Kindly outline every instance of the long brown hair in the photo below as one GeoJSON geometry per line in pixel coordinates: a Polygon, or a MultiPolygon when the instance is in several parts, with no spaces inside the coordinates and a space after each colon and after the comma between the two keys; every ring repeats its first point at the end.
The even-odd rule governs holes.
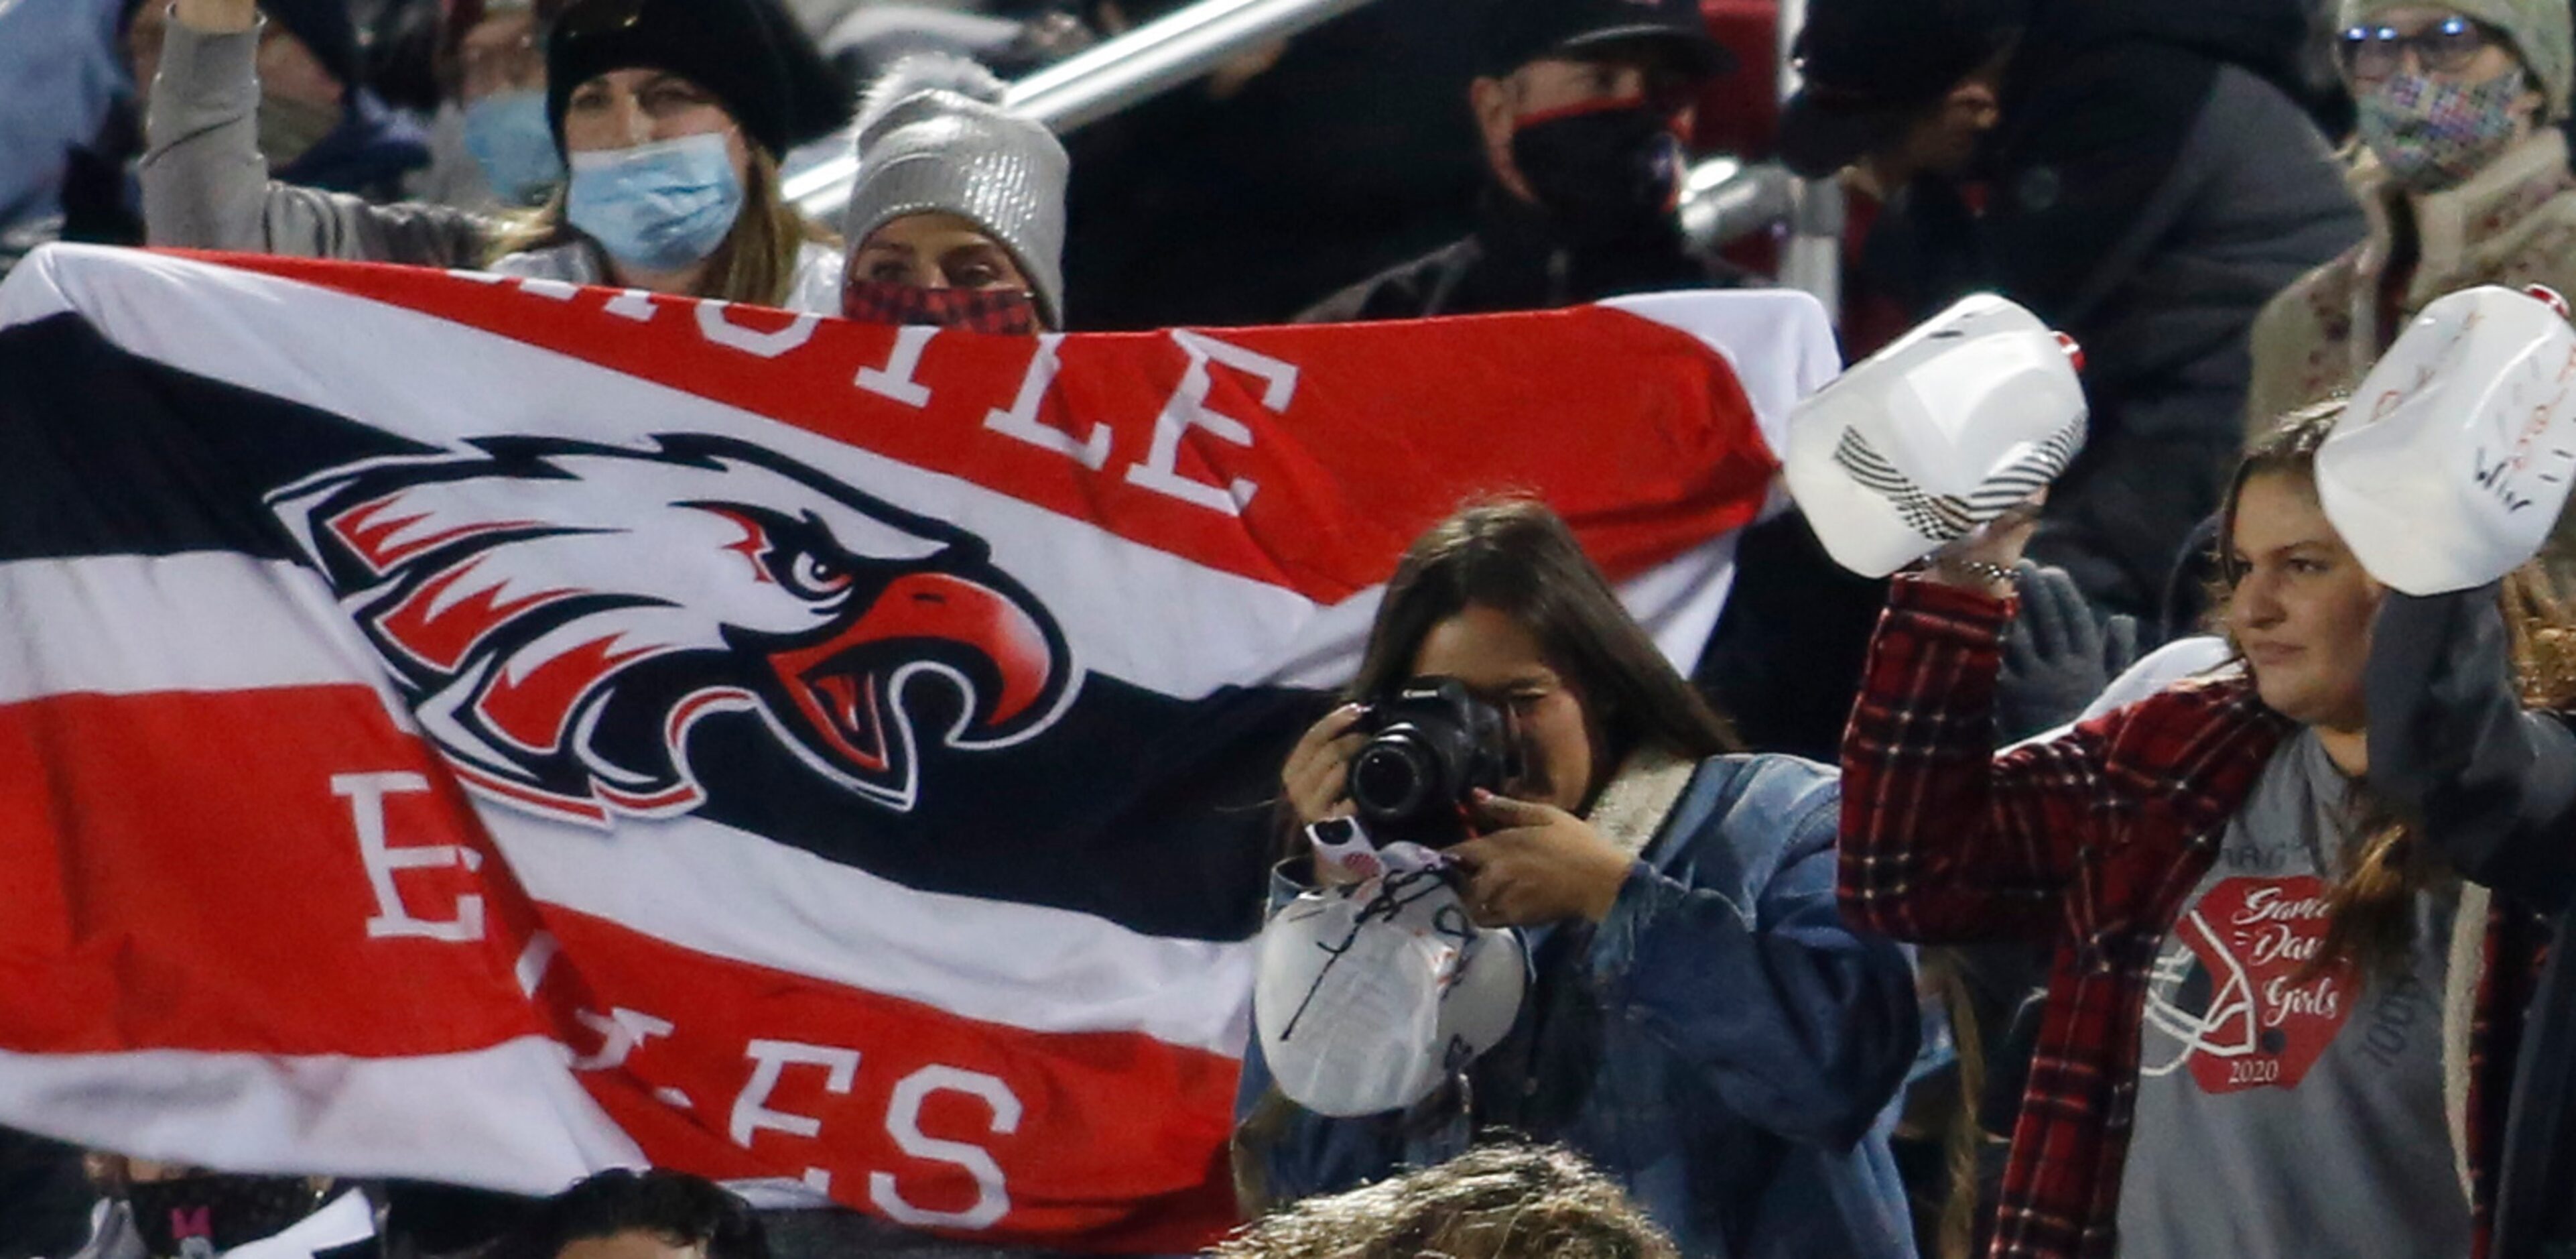
{"type": "MultiPolygon", "coordinates": [[[[785,305],[793,290],[802,246],[809,241],[838,245],[837,236],[784,201],[777,164],[762,146],[745,139],[749,160],[742,205],[731,229],[709,259],[691,296],[775,307],[785,305]]],[[[559,187],[542,205],[508,216],[491,244],[487,261],[495,262],[509,254],[577,242],[597,248],[564,217],[566,189],[559,187]]]]}
{"type": "Polygon", "coordinates": [[[1546,659],[1576,690],[1606,745],[1602,773],[1615,768],[1631,751],[1651,745],[1692,760],[1741,748],[1728,727],[1703,697],[1678,673],[1627,611],[1562,519],[1544,504],[1528,498],[1494,498],[1469,503],[1418,537],[1390,578],[1357,673],[1345,697],[1365,703],[1391,694],[1411,677],[1412,663],[1434,627],[1474,605],[1509,615],[1535,636],[1546,659]]]}
{"type": "MultiPolygon", "coordinates": [[[[2366,776],[2356,784],[2351,815],[2356,854],[2347,873],[2329,893],[2326,932],[2316,956],[2301,970],[2301,981],[2336,963],[2353,962],[2367,972],[2385,973],[2403,965],[2414,929],[2413,907],[2417,894],[2456,875],[2445,859],[2421,838],[2418,827],[2371,789],[2366,776]]],[[[2503,580],[2499,595],[2517,684],[2526,707],[2564,708],[2576,699],[2576,630],[2536,564],[2527,564],[2503,580]]],[[[2338,397],[2290,412],[2245,454],[2223,503],[2217,540],[2220,588],[2212,602],[2213,617],[2223,617],[2228,595],[2245,574],[2232,545],[2244,487],[2257,475],[2291,476],[2314,493],[2316,454],[2342,414],[2347,400],[2338,397]]]]}

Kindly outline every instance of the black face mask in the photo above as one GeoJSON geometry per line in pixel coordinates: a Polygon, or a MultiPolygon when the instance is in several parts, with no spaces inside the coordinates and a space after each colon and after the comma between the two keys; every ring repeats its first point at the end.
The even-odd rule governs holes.
{"type": "Polygon", "coordinates": [[[130,1185],[125,1192],[138,1233],[152,1259],[198,1259],[277,1234],[314,1212],[322,1195],[306,1177],[206,1174],[130,1185]]]}
{"type": "Polygon", "coordinates": [[[1669,116],[1641,103],[1620,102],[1550,113],[1520,126],[1512,138],[1512,159],[1543,209],[1572,242],[1586,243],[1671,233],[1682,178],[1683,148],[1669,116]]]}

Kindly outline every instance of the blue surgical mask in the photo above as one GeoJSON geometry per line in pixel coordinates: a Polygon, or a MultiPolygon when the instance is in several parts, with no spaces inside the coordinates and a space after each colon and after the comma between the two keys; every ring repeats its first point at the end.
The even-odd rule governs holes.
{"type": "Polygon", "coordinates": [[[465,106],[462,115],[462,143],[480,167],[494,193],[505,202],[518,205],[536,205],[563,179],[563,165],[547,118],[545,94],[539,90],[513,90],[488,95],[465,106]]]}
{"type": "Polygon", "coordinates": [[[566,209],[567,220],[617,261],[644,271],[674,272],[710,256],[730,232],[745,197],[742,182],[734,170],[723,133],[704,133],[617,150],[574,152],[568,157],[571,170],[566,209]]]}

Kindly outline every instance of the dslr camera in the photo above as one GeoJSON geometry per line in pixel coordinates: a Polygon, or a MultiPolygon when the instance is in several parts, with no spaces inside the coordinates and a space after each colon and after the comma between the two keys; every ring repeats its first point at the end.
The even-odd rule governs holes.
{"type": "Polygon", "coordinates": [[[1403,688],[1394,697],[1363,709],[1358,727],[1371,736],[1350,761],[1346,791],[1371,841],[1379,845],[1408,840],[1432,848],[1447,847],[1470,837],[1465,808],[1477,788],[1498,792],[1521,772],[1519,748],[1506,713],[1478,698],[1454,678],[1423,678],[1403,688]]]}

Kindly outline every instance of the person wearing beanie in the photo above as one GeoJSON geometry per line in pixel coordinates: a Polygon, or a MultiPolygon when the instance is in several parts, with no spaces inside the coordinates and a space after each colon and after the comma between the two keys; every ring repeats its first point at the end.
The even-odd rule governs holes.
{"type": "Polygon", "coordinates": [[[826,230],[797,214],[782,195],[776,155],[807,128],[759,0],[570,0],[546,34],[543,124],[570,175],[561,191],[531,212],[500,219],[424,202],[386,205],[258,177],[256,137],[245,102],[257,94],[258,11],[253,0],[175,0],[148,123],[149,146],[142,169],[147,230],[152,244],[448,267],[488,266],[496,272],[826,313],[839,310],[841,259],[826,230]]]}
{"type": "MultiPolygon", "coordinates": [[[[433,166],[412,188],[419,199],[486,212],[540,205],[564,182],[565,171],[549,119],[544,36],[567,0],[458,0],[440,17],[434,75],[438,94],[430,125],[433,166]]],[[[850,82],[776,0],[749,0],[749,5],[787,65],[793,124],[788,133],[791,148],[830,137],[850,121],[850,82]]]]}
{"type": "Polygon", "coordinates": [[[855,141],[858,171],[842,229],[851,246],[842,309],[853,320],[959,326],[996,333],[1028,333],[1065,327],[1062,258],[1069,163],[1065,149],[1045,127],[1002,106],[1003,83],[976,62],[953,54],[922,53],[899,60],[871,87],[859,111],[855,141]]]}
{"type": "MultiPolygon", "coordinates": [[[[2336,43],[2339,69],[2356,102],[2358,125],[2349,178],[2369,219],[2368,238],[2300,279],[2266,305],[2252,331],[2254,383],[2246,414],[2249,424],[2353,387],[2426,303],[2466,286],[2541,284],[2576,295],[2576,187],[2560,122],[2568,117],[2575,44],[2567,0],[2456,0],[2440,5],[2343,0],[2336,43]]],[[[2563,532],[2553,550],[2569,555],[2569,533],[2563,532]]]]}

